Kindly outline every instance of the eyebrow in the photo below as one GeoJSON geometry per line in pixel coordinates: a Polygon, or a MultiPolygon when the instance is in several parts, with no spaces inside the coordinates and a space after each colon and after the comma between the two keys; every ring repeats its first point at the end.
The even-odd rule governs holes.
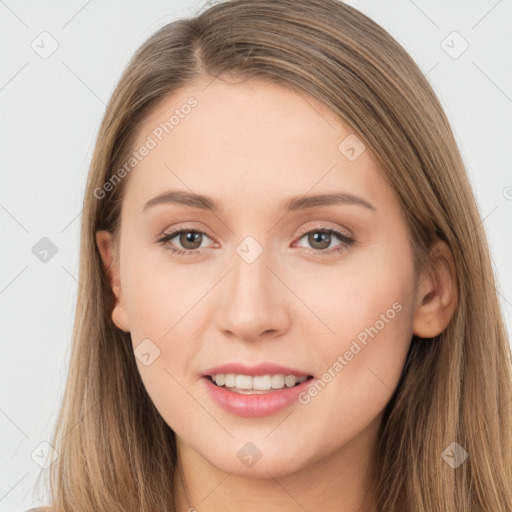
{"type": "MultiPolygon", "coordinates": [[[[376,208],[363,198],[347,193],[337,192],[339,193],[328,193],[297,197],[287,200],[284,204],[284,210],[291,212],[294,211],[300,211],[316,207],[341,204],[362,206],[376,212],[376,208]]],[[[214,212],[219,212],[220,208],[218,203],[213,199],[207,196],[184,191],[167,191],[147,201],[143,208],[143,212],[156,205],[165,204],[178,204],[186,206],[193,207],[214,212]]]]}

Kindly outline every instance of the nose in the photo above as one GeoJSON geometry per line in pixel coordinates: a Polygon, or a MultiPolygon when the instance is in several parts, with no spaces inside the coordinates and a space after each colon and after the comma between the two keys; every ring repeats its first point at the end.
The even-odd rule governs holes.
{"type": "Polygon", "coordinates": [[[234,267],[225,278],[224,286],[220,290],[221,297],[216,317],[217,328],[227,336],[245,341],[253,341],[276,337],[283,333],[289,328],[290,318],[290,311],[288,304],[290,297],[290,292],[276,276],[279,272],[278,265],[273,265],[270,269],[267,253],[265,251],[254,261],[249,263],[235,254],[234,267]]]}

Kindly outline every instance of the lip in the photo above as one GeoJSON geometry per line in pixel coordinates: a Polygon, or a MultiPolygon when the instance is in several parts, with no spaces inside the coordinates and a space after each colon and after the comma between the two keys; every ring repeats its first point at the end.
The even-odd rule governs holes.
{"type": "Polygon", "coordinates": [[[219,374],[232,374],[252,376],[262,376],[270,374],[275,374],[294,375],[298,377],[307,376],[305,377],[312,375],[309,373],[305,373],[299,370],[271,363],[263,363],[250,367],[240,363],[228,363],[223,365],[214,367],[207,370],[203,373],[203,376],[211,376],[219,374]]]}
{"type": "MultiPolygon", "coordinates": [[[[269,416],[291,406],[297,402],[299,396],[315,381],[314,376],[293,387],[274,390],[260,394],[243,394],[234,392],[218,386],[212,382],[208,372],[201,378],[211,398],[220,408],[229,413],[242,417],[253,418],[269,416]]],[[[235,373],[255,376],[273,373],[282,373],[289,375],[308,376],[295,370],[286,369],[273,365],[270,372],[267,366],[261,366],[250,369],[237,364],[235,372],[233,364],[211,369],[213,375],[220,373],[235,373]]]]}

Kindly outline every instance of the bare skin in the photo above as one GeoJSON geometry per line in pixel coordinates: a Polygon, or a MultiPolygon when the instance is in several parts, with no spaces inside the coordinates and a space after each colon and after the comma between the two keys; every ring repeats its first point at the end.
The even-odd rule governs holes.
{"type": "Polygon", "coordinates": [[[266,82],[253,81],[234,84],[215,79],[205,90],[205,84],[187,87],[164,101],[141,126],[135,146],[140,148],[150,133],[193,95],[198,105],[171,130],[130,173],[123,202],[120,245],[114,246],[107,231],[97,232],[97,242],[117,300],[112,317],[119,328],[130,332],[134,349],[148,337],[161,353],[148,367],[136,360],[143,382],[158,411],[176,434],[179,461],[189,493],[185,498],[179,480],[174,481],[179,510],[222,511],[325,511],[350,512],[374,510],[363,498],[373,496],[366,471],[372,458],[381,414],[397,385],[413,333],[424,338],[438,335],[447,325],[456,305],[455,272],[450,250],[439,240],[433,248],[442,257],[434,275],[416,274],[407,223],[394,192],[379,175],[368,148],[351,162],[337,147],[352,131],[315,99],[266,82]],[[239,417],[220,408],[206,392],[202,375],[207,368],[229,362],[252,364],[270,362],[296,368],[319,379],[331,367],[331,381],[305,404],[297,402],[273,415],[257,418],[239,417]],[[146,202],[169,189],[207,195],[220,204],[217,212],[165,202],[143,210],[146,202]],[[283,206],[290,198],[336,192],[352,194],[372,205],[339,203],[286,212],[283,206]],[[250,235],[264,251],[251,264],[242,258],[236,248],[250,235]],[[378,324],[377,333],[350,359],[343,357],[359,334],[378,324]],[[263,456],[250,468],[236,454],[250,441],[263,456]],[[198,233],[199,249],[178,234],[164,244],[157,241],[176,228],[198,233]],[[351,245],[333,234],[320,236],[327,229],[336,229],[355,240],[351,245]],[[339,355],[345,362],[341,371],[332,371],[339,355]],[[169,246],[189,253],[182,256],[170,251],[169,246]]]}

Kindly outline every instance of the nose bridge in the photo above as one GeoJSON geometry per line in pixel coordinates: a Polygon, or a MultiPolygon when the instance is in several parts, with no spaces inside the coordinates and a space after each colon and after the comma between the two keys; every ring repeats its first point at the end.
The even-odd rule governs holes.
{"type": "Polygon", "coordinates": [[[234,267],[227,277],[226,287],[222,290],[223,296],[217,314],[218,328],[224,331],[229,331],[241,338],[251,339],[257,337],[264,332],[271,331],[276,332],[285,329],[288,321],[288,313],[286,303],[285,291],[271,270],[275,256],[253,237],[246,237],[236,248],[236,252],[233,256],[233,263],[234,267]]]}
{"type": "Polygon", "coordinates": [[[248,249],[246,243],[242,243],[237,249],[237,256],[231,278],[230,287],[230,293],[235,296],[240,300],[250,299],[257,300],[259,295],[268,295],[268,291],[271,286],[270,282],[272,275],[268,268],[269,262],[269,256],[268,251],[262,251],[261,254],[257,255],[254,248],[249,245],[248,249]]]}

